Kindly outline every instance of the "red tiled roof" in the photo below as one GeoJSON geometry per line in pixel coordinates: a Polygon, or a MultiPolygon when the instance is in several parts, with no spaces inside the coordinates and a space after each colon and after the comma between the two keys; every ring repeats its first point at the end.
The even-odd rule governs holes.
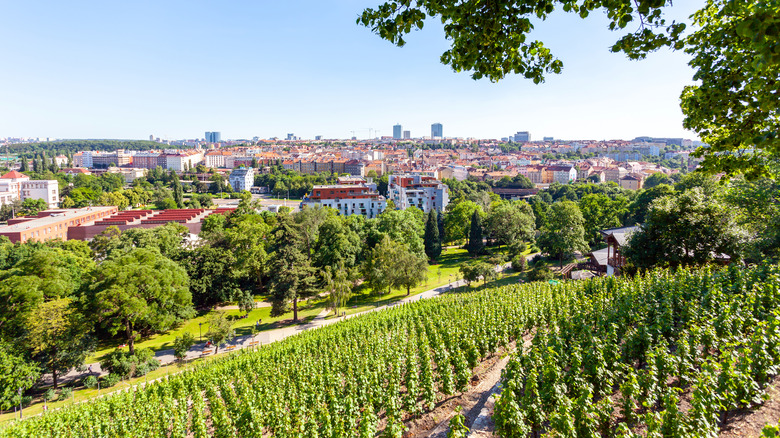
{"type": "Polygon", "coordinates": [[[5,179],[9,179],[22,178],[27,176],[17,171],[13,170],[0,177],[0,178],[5,179]]]}

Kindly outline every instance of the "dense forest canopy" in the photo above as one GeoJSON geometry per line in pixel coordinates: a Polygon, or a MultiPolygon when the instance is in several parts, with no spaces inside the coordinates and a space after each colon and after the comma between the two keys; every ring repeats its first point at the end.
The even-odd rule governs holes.
{"type": "MultiPolygon", "coordinates": [[[[8,153],[37,153],[41,152],[54,151],[58,153],[75,152],[86,150],[101,151],[115,151],[120,149],[137,150],[144,151],[164,148],[168,145],[152,141],[144,140],[125,140],[103,139],[95,139],[91,140],[62,140],[45,142],[25,143],[6,145],[0,149],[8,153]]],[[[182,148],[180,145],[176,148],[182,148]]]]}

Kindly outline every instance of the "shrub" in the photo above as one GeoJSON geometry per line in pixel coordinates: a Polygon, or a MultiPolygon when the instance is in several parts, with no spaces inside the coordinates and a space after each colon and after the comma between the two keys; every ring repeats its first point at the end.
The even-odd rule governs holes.
{"type": "Polygon", "coordinates": [[[527,247],[526,243],[522,241],[517,241],[512,243],[509,247],[510,253],[511,254],[519,255],[525,251],[526,251],[527,247]]]}
{"type": "Polygon", "coordinates": [[[159,367],[159,362],[154,356],[154,351],[148,349],[140,349],[136,350],[135,355],[131,355],[126,351],[116,350],[106,355],[101,362],[101,368],[119,376],[128,378],[136,376],[141,376],[159,367]]]}
{"type": "Polygon", "coordinates": [[[517,272],[521,272],[525,271],[526,267],[526,258],[522,255],[517,255],[512,259],[511,264],[512,269],[517,272]]]}
{"type": "Polygon", "coordinates": [[[98,380],[94,375],[90,375],[83,379],[83,385],[88,388],[94,388],[97,386],[98,380]]]}
{"type": "Polygon", "coordinates": [[[49,388],[43,395],[43,399],[46,401],[51,401],[55,399],[56,399],[57,395],[56,390],[52,388],[49,388]]]}
{"type": "Polygon", "coordinates": [[[531,260],[531,264],[532,266],[536,266],[540,264],[540,263],[544,261],[544,257],[540,254],[536,254],[531,260]]]}
{"type": "Polygon", "coordinates": [[[528,272],[527,277],[528,281],[547,281],[554,278],[555,274],[544,264],[537,264],[532,270],[528,272]]]}
{"type": "Polygon", "coordinates": [[[72,397],[72,389],[68,387],[66,387],[61,390],[59,398],[60,401],[64,401],[72,397]]]}
{"type": "Polygon", "coordinates": [[[109,374],[107,375],[101,379],[101,387],[107,388],[115,385],[121,380],[121,376],[117,374],[109,374]]]}

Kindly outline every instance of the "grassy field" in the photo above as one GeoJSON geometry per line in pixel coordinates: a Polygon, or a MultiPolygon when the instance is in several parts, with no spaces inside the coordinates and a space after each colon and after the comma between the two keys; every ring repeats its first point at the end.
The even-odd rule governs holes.
{"type": "MultiPolygon", "coordinates": [[[[192,333],[198,340],[201,332],[204,336],[208,329],[207,321],[212,314],[216,312],[215,310],[201,312],[194,318],[187,321],[181,326],[166,333],[154,335],[136,342],[136,348],[149,348],[155,351],[173,348],[173,342],[175,338],[187,332],[192,333]],[[200,326],[202,322],[202,333],[200,326]]],[[[262,321],[259,327],[260,332],[281,327],[280,321],[292,319],[292,312],[274,318],[270,316],[271,307],[254,308],[247,318],[238,318],[244,314],[239,310],[225,310],[226,314],[234,319],[234,328],[237,336],[250,335],[257,320],[262,321]]],[[[299,303],[299,318],[303,323],[312,319],[324,309],[325,304],[324,300],[313,300],[307,308],[305,302],[299,303]]],[[[125,341],[119,340],[101,343],[96,351],[87,358],[85,363],[98,362],[102,356],[108,353],[125,341]]]]}
{"type": "MultiPolygon", "coordinates": [[[[428,266],[427,280],[416,287],[410,290],[410,296],[451,283],[461,278],[459,270],[461,264],[472,260],[465,249],[454,247],[445,249],[439,259],[439,264],[428,266]]],[[[390,294],[376,295],[369,287],[358,289],[347,303],[344,309],[339,309],[348,315],[369,310],[395,302],[407,296],[405,289],[393,289],[390,294]]],[[[528,255],[531,251],[526,251],[523,255],[528,255]]],[[[332,313],[328,318],[335,317],[332,313]]]]}

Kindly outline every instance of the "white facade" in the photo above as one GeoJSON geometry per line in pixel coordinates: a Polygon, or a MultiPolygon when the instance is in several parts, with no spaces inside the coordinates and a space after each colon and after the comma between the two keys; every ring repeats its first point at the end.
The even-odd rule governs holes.
{"type": "Polygon", "coordinates": [[[186,169],[191,169],[195,167],[203,161],[203,152],[194,152],[196,153],[172,154],[166,156],[167,169],[171,169],[178,172],[182,172],[186,169]]]}
{"type": "Polygon", "coordinates": [[[93,156],[92,158],[93,152],[91,151],[84,151],[74,154],[74,166],[78,167],[91,168],[93,167],[93,156]]]}
{"type": "Polygon", "coordinates": [[[377,193],[372,184],[359,183],[352,178],[340,179],[350,184],[324,185],[313,186],[312,193],[301,202],[301,208],[308,207],[329,207],[337,211],[339,215],[362,215],[368,218],[375,218],[385,210],[387,206],[386,199],[377,193]]]}
{"type": "Polygon", "coordinates": [[[440,181],[433,179],[434,178],[418,175],[390,175],[388,183],[388,196],[394,203],[397,209],[405,210],[410,207],[416,207],[427,213],[432,209],[439,211],[443,211],[449,202],[448,187],[440,181]]]}
{"type": "Polygon", "coordinates": [[[211,168],[226,168],[226,156],[221,152],[210,152],[205,155],[205,166],[211,168]]]}
{"type": "Polygon", "coordinates": [[[58,181],[54,180],[33,180],[23,182],[21,189],[22,194],[21,198],[23,202],[26,199],[41,199],[45,200],[50,208],[58,206],[59,202],[58,181]]]}
{"type": "Polygon", "coordinates": [[[301,204],[301,207],[312,207],[316,206],[329,207],[335,209],[341,215],[347,216],[348,215],[361,214],[369,218],[375,218],[386,209],[387,203],[384,197],[380,196],[376,198],[359,198],[337,199],[304,200],[301,204]]]}
{"type": "Polygon", "coordinates": [[[22,201],[29,199],[41,199],[45,200],[49,208],[57,207],[59,203],[59,198],[58,181],[54,180],[30,180],[28,176],[15,171],[12,171],[0,177],[0,205],[9,204],[18,199],[22,201]]]}
{"type": "Polygon", "coordinates": [[[254,184],[254,168],[248,167],[239,167],[232,171],[229,177],[229,182],[231,186],[235,192],[240,192],[244,190],[249,190],[254,184]]]}
{"type": "Polygon", "coordinates": [[[558,182],[562,184],[567,184],[577,179],[577,169],[573,166],[558,166],[553,168],[553,181],[558,182]]]}

